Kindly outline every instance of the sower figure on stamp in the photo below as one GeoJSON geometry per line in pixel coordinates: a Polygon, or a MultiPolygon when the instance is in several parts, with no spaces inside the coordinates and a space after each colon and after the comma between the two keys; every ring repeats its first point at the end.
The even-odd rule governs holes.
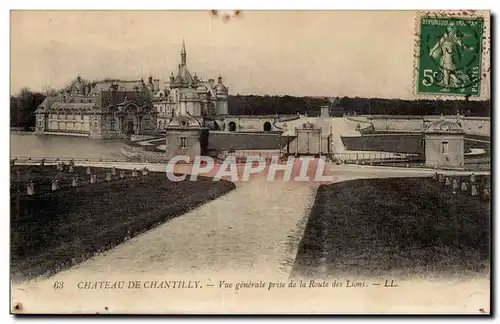
{"type": "Polygon", "coordinates": [[[458,62],[460,62],[463,50],[471,51],[475,48],[469,47],[464,44],[462,40],[463,36],[461,32],[457,30],[455,23],[451,22],[447,28],[445,33],[441,36],[437,43],[431,48],[429,55],[433,58],[438,61],[441,67],[443,75],[442,83],[445,88],[458,88],[468,81],[469,77],[461,71],[456,69],[458,62]]]}

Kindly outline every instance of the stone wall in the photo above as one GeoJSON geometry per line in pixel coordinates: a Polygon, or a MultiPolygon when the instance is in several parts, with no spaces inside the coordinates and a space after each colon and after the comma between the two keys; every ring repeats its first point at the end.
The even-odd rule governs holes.
{"type": "Polygon", "coordinates": [[[490,137],[491,135],[491,119],[487,117],[472,117],[450,116],[366,116],[372,123],[375,132],[422,132],[428,124],[441,118],[459,121],[466,134],[480,135],[490,137]]]}
{"type": "Polygon", "coordinates": [[[234,123],[236,127],[235,132],[264,132],[264,126],[267,122],[270,128],[269,131],[278,131],[280,130],[273,125],[275,120],[275,116],[228,116],[224,118],[224,130],[229,132],[230,128],[230,123],[234,123]]]}
{"type": "Polygon", "coordinates": [[[144,147],[139,146],[134,146],[127,144],[123,144],[121,149],[121,153],[132,161],[145,162],[166,162],[168,161],[164,152],[148,151],[144,147]]]}
{"type": "Polygon", "coordinates": [[[413,135],[409,134],[389,134],[385,135],[382,134],[378,135],[367,135],[355,137],[347,137],[341,136],[346,150],[359,151],[379,151],[384,152],[407,153],[413,153],[424,154],[424,147],[422,144],[422,134],[417,134],[413,135]]]}

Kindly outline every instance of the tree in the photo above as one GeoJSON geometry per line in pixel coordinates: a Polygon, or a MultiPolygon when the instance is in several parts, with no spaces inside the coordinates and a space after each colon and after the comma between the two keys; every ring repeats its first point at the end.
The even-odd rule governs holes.
{"type": "Polygon", "coordinates": [[[11,116],[10,123],[11,127],[22,127],[27,128],[35,126],[35,111],[38,107],[43,101],[46,97],[43,93],[37,92],[33,92],[28,88],[22,88],[18,95],[11,96],[10,104],[10,108],[11,116]]]}

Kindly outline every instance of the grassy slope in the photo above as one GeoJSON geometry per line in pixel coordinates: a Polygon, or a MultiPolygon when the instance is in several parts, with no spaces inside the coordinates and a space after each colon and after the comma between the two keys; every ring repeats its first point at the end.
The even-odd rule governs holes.
{"type": "Polygon", "coordinates": [[[306,276],[318,276],[321,255],[326,256],[327,275],[343,274],[365,276],[391,275],[400,276],[422,276],[478,272],[488,268],[489,250],[490,206],[488,202],[461,192],[457,196],[453,195],[450,188],[445,188],[430,178],[393,178],[383,179],[356,180],[320,187],[297,256],[294,273],[306,276]]]}
{"type": "MultiPolygon", "coordinates": [[[[207,178],[200,177],[197,182],[184,181],[177,183],[168,181],[163,173],[150,173],[147,177],[142,176],[136,179],[117,180],[74,188],[64,188],[56,193],[48,192],[33,197],[21,196],[17,201],[15,187],[11,189],[11,265],[12,273],[23,278],[27,278],[43,274],[47,271],[77,263],[99,251],[103,251],[121,243],[128,236],[133,236],[192,209],[233,189],[235,184],[226,181],[214,182],[207,178]]],[[[37,183],[37,188],[49,189],[48,182],[56,173],[54,168],[48,167],[42,176],[36,168],[31,168],[32,177],[37,183]]],[[[68,174],[60,173],[61,184],[65,187],[69,185],[68,174]]],[[[25,176],[29,167],[15,167],[21,170],[21,176],[25,176]]],[[[99,169],[98,178],[103,179],[105,170],[99,169]]],[[[84,168],[77,168],[77,172],[83,176],[84,168]]]]}

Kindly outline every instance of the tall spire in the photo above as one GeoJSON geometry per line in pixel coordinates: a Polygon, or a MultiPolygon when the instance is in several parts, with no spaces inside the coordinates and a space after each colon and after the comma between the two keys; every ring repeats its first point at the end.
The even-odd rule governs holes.
{"type": "Polygon", "coordinates": [[[182,65],[186,65],[186,51],[184,39],[182,41],[181,58],[181,63],[182,65]]]}

